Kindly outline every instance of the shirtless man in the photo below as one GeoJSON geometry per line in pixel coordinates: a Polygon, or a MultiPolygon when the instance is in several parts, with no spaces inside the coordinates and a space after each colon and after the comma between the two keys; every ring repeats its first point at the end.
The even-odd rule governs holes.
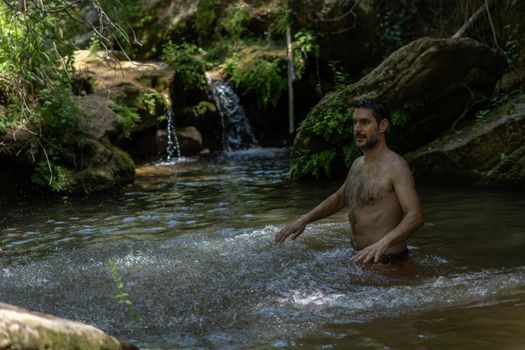
{"type": "Polygon", "coordinates": [[[390,264],[408,259],[407,240],[423,223],[422,211],[410,169],[405,160],[386,146],[385,135],[388,128],[390,116],[385,104],[377,100],[363,100],[356,104],[353,116],[354,138],[357,146],[364,154],[353,162],[345,182],[338,190],[312,210],[278,232],[275,238],[276,243],[282,243],[289,237],[296,239],[305,229],[308,224],[332,215],[344,207],[348,207],[348,217],[351,224],[351,238],[355,251],[352,260],[361,263],[381,263],[390,264]]]}

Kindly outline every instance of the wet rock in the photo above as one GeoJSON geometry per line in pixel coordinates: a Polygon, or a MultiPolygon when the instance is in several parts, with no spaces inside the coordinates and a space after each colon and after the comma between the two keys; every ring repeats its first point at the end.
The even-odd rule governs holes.
{"type": "Polygon", "coordinates": [[[416,178],[434,183],[443,184],[489,185],[508,185],[525,187],[525,94],[511,102],[494,110],[481,120],[473,121],[460,130],[451,133],[405,156],[414,170],[416,178]]]}
{"type": "Polygon", "coordinates": [[[203,142],[201,133],[194,127],[188,127],[180,128],[176,130],[177,136],[181,149],[182,154],[185,155],[191,156],[199,154],[203,149],[203,142]]]}
{"type": "Polygon", "coordinates": [[[94,350],[98,349],[113,350],[134,350],[138,349],[136,346],[120,341],[108,335],[95,327],[84,324],[63,319],[49,315],[30,311],[6,304],[0,303],[0,349],[16,349],[20,350],[31,349],[90,349],[94,350]]]}
{"type": "Polygon", "coordinates": [[[386,59],[377,67],[359,81],[324,97],[313,109],[302,124],[295,140],[292,158],[292,173],[296,178],[317,172],[318,175],[337,169],[342,170],[349,165],[358,152],[353,144],[352,129],[352,111],[350,107],[353,102],[366,98],[377,98],[385,101],[390,107],[392,114],[392,125],[389,136],[389,144],[397,151],[401,153],[414,150],[436,138],[439,134],[448,129],[455,120],[460,117],[472,102],[490,96],[505,66],[505,59],[496,51],[471,39],[441,39],[421,38],[399,49],[386,59]]]}
{"type": "MultiPolygon", "coordinates": [[[[148,129],[143,132],[139,138],[139,142],[130,146],[132,152],[137,158],[137,162],[143,163],[144,162],[153,161],[165,158],[168,144],[168,138],[166,129],[148,129]]],[[[204,149],[202,135],[195,127],[178,127],[176,130],[177,138],[180,146],[181,156],[194,156],[200,154],[204,149]]]]}

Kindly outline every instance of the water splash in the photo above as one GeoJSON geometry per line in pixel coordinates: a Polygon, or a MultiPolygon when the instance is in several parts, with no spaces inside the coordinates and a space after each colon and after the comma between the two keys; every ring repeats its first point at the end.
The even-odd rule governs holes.
{"type": "Polygon", "coordinates": [[[515,293],[525,286],[525,268],[492,269],[475,272],[451,273],[431,276],[410,281],[386,279],[365,271],[348,261],[353,251],[348,237],[337,234],[346,224],[314,224],[301,241],[277,247],[271,242],[279,227],[267,226],[261,229],[246,229],[230,230],[213,235],[203,234],[182,235],[168,240],[151,241],[127,240],[96,244],[36,262],[13,264],[0,270],[0,300],[96,325],[122,338],[135,338],[142,346],[206,347],[210,344],[222,349],[244,348],[279,337],[301,336],[326,322],[362,322],[370,319],[482,301],[488,297],[515,293]],[[141,316],[137,322],[130,324],[127,310],[116,303],[108,263],[108,259],[114,259],[136,309],[141,316]],[[311,249],[319,236],[323,237],[323,249],[311,249]],[[136,333],[138,329],[147,329],[142,333],[136,333]]]}
{"type": "Polygon", "coordinates": [[[181,154],[180,145],[177,137],[173,112],[171,108],[166,111],[167,127],[167,143],[166,160],[171,161],[174,157],[181,158],[181,154]]]}
{"type": "Polygon", "coordinates": [[[236,150],[249,148],[257,145],[258,143],[254,135],[248,119],[238,97],[231,87],[227,83],[222,80],[207,74],[208,85],[220,116],[221,116],[221,124],[223,131],[223,146],[226,151],[236,150]]]}

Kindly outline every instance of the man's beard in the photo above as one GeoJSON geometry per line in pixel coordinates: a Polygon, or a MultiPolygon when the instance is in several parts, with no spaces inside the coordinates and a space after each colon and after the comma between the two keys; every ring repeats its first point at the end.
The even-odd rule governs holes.
{"type": "Polygon", "coordinates": [[[369,138],[367,138],[365,143],[361,146],[358,146],[359,149],[363,152],[369,151],[375,148],[377,145],[379,141],[379,137],[376,135],[369,138]]]}

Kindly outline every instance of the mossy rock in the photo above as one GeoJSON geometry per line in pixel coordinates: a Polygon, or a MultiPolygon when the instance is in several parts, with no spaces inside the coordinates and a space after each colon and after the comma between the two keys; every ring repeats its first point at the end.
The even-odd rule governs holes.
{"type": "Polygon", "coordinates": [[[439,184],[468,185],[509,185],[525,188],[525,94],[510,102],[493,110],[481,119],[471,122],[459,130],[444,136],[406,156],[418,180],[439,184]]]}
{"type": "Polygon", "coordinates": [[[392,126],[388,137],[390,146],[398,152],[403,153],[413,150],[433,140],[459,118],[471,102],[491,95],[494,87],[505,67],[504,57],[496,51],[487,46],[468,38],[460,39],[443,39],[421,38],[397,50],[372,71],[359,81],[327,95],[315,106],[300,126],[293,147],[291,168],[293,177],[298,178],[310,175],[318,177],[346,168],[358,153],[353,144],[352,126],[351,122],[352,112],[350,106],[356,101],[367,98],[381,99],[388,104],[392,113],[392,126]],[[328,151],[332,156],[326,157],[328,151]],[[314,168],[305,165],[310,163],[314,168]]]}
{"type": "Polygon", "coordinates": [[[135,177],[135,166],[133,161],[127,153],[103,139],[98,139],[90,135],[84,135],[73,145],[63,145],[64,153],[71,155],[62,157],[57,163],[49,163],[45,158],[36,164],[36,172],[33,176],[33,182],[44,187],[49,187],[55,192],[75,194],[87,194],[107,191],[116,189],[133,182],[135,177]]]}

